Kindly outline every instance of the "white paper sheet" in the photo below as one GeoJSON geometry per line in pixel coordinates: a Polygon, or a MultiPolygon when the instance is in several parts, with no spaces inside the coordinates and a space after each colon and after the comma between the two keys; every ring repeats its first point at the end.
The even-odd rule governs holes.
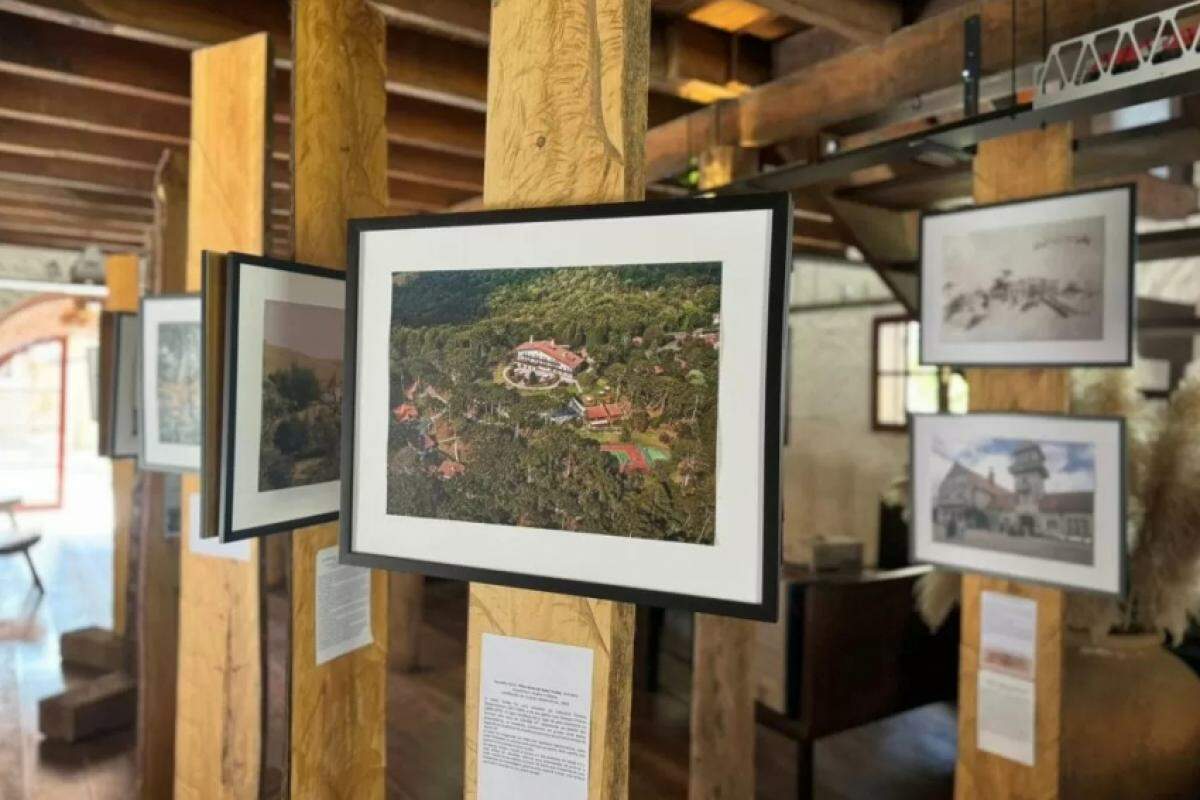
{"type": "Polygon", "coordinates": [[[1034,766],[1035,726],[1035,682],[1011,677],[995,671],[980,670],[978,674],[977,748],[1029,766],[1034,766]]]}
{"type": "Polygon", "coordinates": [[[1037,619],[1037,604],[1034,600],[992,591],[984,591],[981,595],[981,635],[980,668],[1003,673],[1015,678],[1032,681],[1035,676],[1037,619]]]}
{"type": "Polygon", "coordinates": [[[554,798],[558,800],[587,800],[593,654],[591,649],[490,634],[483,634],[479,710],[477,790],[478,800],[527,800],[531,798],[554,798]]]}
{"type": "Polygon", "coordinates": [[[316,610],[315,643],[316,663],[319,665],[372,643],[370,595],[371,591],[370,569],[338,564],[338,546],[331,546],[317,552],[315,574],[315,606],[316,610]]]}

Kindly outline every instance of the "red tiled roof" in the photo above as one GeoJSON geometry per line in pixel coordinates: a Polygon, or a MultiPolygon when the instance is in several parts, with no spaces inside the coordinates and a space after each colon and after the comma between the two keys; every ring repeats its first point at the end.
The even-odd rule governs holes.
{"type": "Polygon", "coordinates": [[[441,477],[447,479],[455,477],[464,473],[465,469],[465,465],[448,458],[442,462],[438,468],[441,477]]]}
{"type": "Polygon", "coordinates": [[[527,341],[517,346],[516,351],[526,351],[531,350],[539,352],[552,358],[571,369],[575,369],[584,362],[583,357],[567,348],[557,344],[552,340],[527,341]]]}
{"type": "Polygon", "coordinates": [[[417,419],[419,415],[418,409],[412,404],[408,403],[404,403],[397,406],[393,409],[394,416],[397,422],[402,422],[417,419]]]}
{"type": "Polygon", "coordinates": [[[629,403],[625,402],[619,403],[603,403],[585,408],[585,418],[589,421],[616,420],[629,414],[631,409],[629,403]]]}

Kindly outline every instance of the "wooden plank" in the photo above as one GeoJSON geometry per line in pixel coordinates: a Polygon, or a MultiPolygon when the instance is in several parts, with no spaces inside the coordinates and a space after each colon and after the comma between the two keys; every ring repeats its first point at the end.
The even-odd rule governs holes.
{"type": "MultiPolygon", "coordinates": [[[[507,0],[493,7],[484,203],[493,207],[536,206],[642,198],[644,191],[644,140],[648,78],[649,0],[507,0]],[[530,119],[537,119],[537,137],[530,137],[530,119]]],[[[470,588],[465,718],[465,798],[477,798],[477,743],[482,637],[488,633],[563,643],[592,649],[593,661],[589,797],[599,800],[620,800],[628,795],[629,741],[634,609],[628,604],[474,584],[470,588]]]]}
{"type": "Polygon", "coordinates": [[[760,5],[778,14],[814,27],[824,29],[861,44],[877,43],[901,26],[902,10],[898,0],[839,0],[835,3],[824,0],[754,0],[760,5]]]}
{"type": "Polygon", "coordinates": [[[94,245],[103,253],[107,254],[128,252],[130,248],[126,245],[120,245],[111,243],[95,242],[80,238],[69,238],[28,233],[19,231],[0,230],[0,243],[16,246],[35,247],[81,251],[89,245],[94,245]]]}
{"type": "Polygon", "coordinates": [[[473,196],[473,192],[469,190],[457,189],[391,177],[388,181],[388,193],[390,205],[417,211],[436,211],[448,208],[473,196]]]}
{"type": "Polygon", "coordinates": [[[124,137],[116,137],[63,126],[42,124],[22,120],[0,118],[0,151],[87,162],[96,164],[152,170],[160,157],[164,146],[159,143],[124,137]]]}
{"type": "MultiPolygon", "coordinates": [[[[384,38],[385,26],[382,16],[362,0],[294,0],[293,15],[295,51],[294,196],[295,252],[297,260],[344,268],[347,219],[381,214],[387,203],[387,153],[384,38]]],[[[294,797],[328,797],[383,798],[385,793],[388,626],[387,574],[379,570],[371,572],[371,644],[320,665],[316,661],[316,568],[319,551],[338,546],[339,526],[336,522],[294,531],[291,540],[292,593],[290,791],[294,797]]]]}
{"type": "MultiPolygon", "coordinates": [[[[181,567],[177,712],[174,795],[180,800],[257,797],[260,790],[264,723],[263,631],[258,542],[251,541],[249,561],[198,555],[181,545],[181,567]]],[[[267,35],[261,34],[194,52],[192,64],[192,145],[189,159],[186,288],[193,292],[200,286],[200,259],[202,250],[262,252],[268,211],[266,178],[271,57],[267,35]]],[[[183,542],[191,535],[190,505],[199,488],[196,475],[183,476],[183,542]]]]}
{"type": "MultiPolygon", "coordinates": [[[[955,781],[955,800],[979,800],[1017,797],[1048,798],[1059,797],[1061,727],[1063,591],[1016,582],[970,575],[963,579],[959,707],[959,739],[955,781]],[[1035,763],[1031,767],[978,750],[976,743],[980,633],[980,600],[982,591],[999,591],[1037,601],[1037,633],[1035,679],[1035,763]]],[[[981,143],[974,161],[975,201],[982,204],[1039,196],[1070,189],[1073,175],[1072,130],[1068,123],[981,143]]],[[[1069,402],[1068,370],[1062,369],[969,369],[971,411],[1025,410],[1066,413],[1069,402]]]]}
{"type": "Polygon", "coordinates": [[[24,75],[7,75],[0,83],[0,117],[57,125],[112,135],[144,139],[170,145],[187,146],[188,137],[188,113],[185,107],[126,97],[117,102],[105,93],[81,86],[60,83],[47,92],[46,82],[24,75]]]}
{"type": "Polygon", "coordinates": [[[0,213],[0,230],[60,237],[71,237],[87,242],[106,242],[116,246],[123,246],[131,250],[138,250],[144,246],[146,233],[142,231],[123,229],[114,229],[93,221],[67,221],[63,222],[35,221],[22,216],[15,217],[0,213]]]}
{"type": "Polygon", "coordinates": [[[487,0],[373,0],[373,5],[382,13],[390,25],[414,28],[483,47],[487,46],[489,39],[490,6],[487,0]]]}
{"type": "Polygon", "coordinates": [[[75,27],[47,23],[9,13],[0,13],[0,29],[6,32],[0,40],[0,72],[19,74],[162,102],[186,105],[189,97],[188,58],[186,52],[128,40],[116,47],[110,37],[75,27]]]}
{"type": "MultiPolygon", "coordinates": [[[[751,621],[699,613],[694,616],[693,645],[693,678],[691,698],[688,797],[694,800],[720,800],[724,798],[752,798],[755,794],[755,686],[754,653],[757,626],[751,621]]],[[[733,146],[718,146],[705,150],[700,159],[701,189],[723,185],[758,168],[754,155],[733,146]]]]}
{"type": "MultiPolygon", "coordinates": [[[[129,615],[127,607],[127,592],[130,575],[130,552],[133,493],[136,476],[136,465],[133,459],[118,459],[112,463],[113,499],[114,504],[113,553],[113,633],[123,637],[128,633],[129,615]]],[[[105,260],[105,272],[108,294],[104,308],[109,311],[136,311],[140,294],[139,263],[137,254],[126,253],[108,255],[105,260]]]]}
{"type": "Polygon", "coordinates": [[[129,642],[123,635],[111,630],[93,626],[63,633],[60,638],[60,653],[63,664],[106,672],[129,670],[130,652],[129,642]]]}
{"type": "Polygon", "coordinates": [[[127,727],[133,722],[136,700],[136,689],[133,679],[123,672],[113,672],[87,681],[61,693],[42,699],[38,705],[39,731],[49,739],[64,742],[75,742],[96,734],[127,727]]]}
{"type": "Polygon", "coordinates": [[[420,668],[421,627],[423,618],[424,576],[396,572],[388,574],[389,654],[389,668],[402,672],[413,672],[420,668]]]}
{"type": "MultiPolygon", "coordinates": [[[[162,473],[147,473],[143,490],[143,524],[139,544],[139,634],[137,638],[138,709],[136,725],[136,787],[138,797],[144,800],[171,796],[174,782],[177,667],[179,648],[180,538],[166,538],[167,481],[162,473]]],[[[150,290],[154,293],[178,293],[186,290],[187,252],[187,160],[180,152],[165,152],[155,175],[155,217],[150,249],[151,267],[150,290]]]]}
{"type": "Polygon", "coordinates": [[[148,231],[150,223],[144,219],[135,219],[112,218],[103,212],[85,209],[64,210],[47,206],[43,204],[18,201],[8,202],[0,197],[0,217],[12,221],[40,222],[86,228],[96,226],[102,229],[119,230],[143,235],[148,231]]]}
{"type": "Polygon", "coordinates": [[[121,218],[151,220],[153,211],[148,198],[137,197],[56,186],[24,180],[19,176],[0,176],[0,201],[8,203],[23,203],[68,209],[75,213],[87,212],[101,214],[114,219],[121,218]]]}
{"type": "Polygon", "coordinates": [[[433,153],[425,149],[393,143],[388,146],[388,177],[479,194],[483,185],[483,160],[458,155],[433,153]]]}
{"type": "Polygon", "coordinates": [[[105,191],[143,198],[151,197],[152,169],[131,169],[31,156],[0,152],[0,175],[8,176],[25,175],[27,180],[44,184],[99,191],[105,191]]]}

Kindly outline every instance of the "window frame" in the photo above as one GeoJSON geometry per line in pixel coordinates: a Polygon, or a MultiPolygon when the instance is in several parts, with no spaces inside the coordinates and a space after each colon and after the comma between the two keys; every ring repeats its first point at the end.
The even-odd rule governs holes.
{"type": "MultiPolygon", "coordinates": [[[[907,412],[908,380],[916,374],[906,367],[901,372],[889,371],[881,374],[879,337],[881,329],[886,325],[919,323],[919,319],[913,314],[902,313],[876,316],[872,319],[871,338],[871,371],[868,389],[870,396],[871,431],[886,433],[904,433],[908,432],[907,412]],[[905,421],[901,423],[880,422],[879,393],[880,378],[885,376],[900,377],[904,383],[905,411],[905,421]]],[[[938,380],[938,412],[944,412],[947,406],[947,383],[939,368],[933,367],[933,373],[938,380]]],[[[904,358],[907,359],[908,334],[906,330],[904,358]]]]}

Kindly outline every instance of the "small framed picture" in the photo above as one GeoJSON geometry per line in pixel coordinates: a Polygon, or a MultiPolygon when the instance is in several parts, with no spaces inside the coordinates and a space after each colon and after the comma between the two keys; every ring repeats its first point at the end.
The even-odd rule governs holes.
{"type": "MultiPolygon", "coordinates": [[[[340,501],[340,477],[345,281],[342,271],[230,252],[225,259],[223,361],[219,403],[224,410],[219,439],[219,535],[225,542],[336,520],[340,501]]],[[[205,302],[222,300],[206,295],[205,302]]],[[[206,335],[206,345],[215,339],[206,335]]]]}
{"type": "Polygon", "coordinates": [[[200,468],[201,417],[201,297],[197,294],[146,296],[141,301],[141,411],[139,469],[166,472],[198,472],[200,468]]]}
{"type": "Polygon", "coordinates": [[[341,552],[344,563],[760,619],[776,618],[780,552],[779,460],[781,440],[783,358],[791,236],[791,200],[784,194],[361,220],[350,222],[341,552]]]}
{"type": "Polygon", "coordinates": [[[976,572],[1108,594],[1123,594],[1126,585],[1125,428],[1124,419],[1012,413],[982,413],[965,415],[914,414],[910,418],[912,539],[913,559],[968,572],[976,572]]]}
{"type": "Polygon", "coordinates": [[[102,414],[100,428],[101,454],[113,458],[137,458],[139,452],[138,385],[140,335],[138,315],[130,312],[104,312],[101,325],[101,393],[100,410],[102,414]]]}
{"type": "Polygon", "coordinates": [[[954,366],[1131,365],[1134,326],[1135,188],[1133,184],[944,212],[922,214],[920,232],[921,363],[954,366]]]}

